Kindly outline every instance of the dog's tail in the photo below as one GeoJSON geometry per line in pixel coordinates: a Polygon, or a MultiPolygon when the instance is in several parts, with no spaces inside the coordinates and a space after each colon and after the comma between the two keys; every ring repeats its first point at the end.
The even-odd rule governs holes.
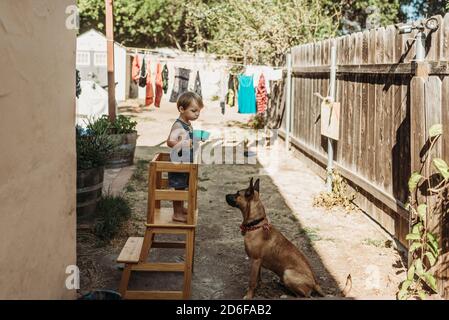
{"type": "Polygon", "coordinates": [[[314,288],[314,291],[320,295],[321,297],[325,297],[326,295],[322,289],[317,283],[314,288]]]}
{"type": "Polygon", "coordinates": [[[349,293],[352,288],[352,278],[350,274],[347,277],[345,287],[341,293],[342,296],[345,297],[346,297],[348,293],[349,293]]]}
{"type": "MultiPolygon", "coordinates": [[[[352,279],[350,274],[348,274],[346,282],[345,287],[341,292],[341,296],[344,297],[349,293],[352,288],[352,279]]],[[[321,287],[317,284],[315,284],[314,289],[315,292],[322,297],[326,297],[327,296],[323,291],[321,287]]]]}

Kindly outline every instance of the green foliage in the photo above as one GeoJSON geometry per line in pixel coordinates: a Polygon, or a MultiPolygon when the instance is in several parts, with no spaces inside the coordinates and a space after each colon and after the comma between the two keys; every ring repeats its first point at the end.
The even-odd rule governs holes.
{"type": "Polygon", "coordinates": [[[136,132],[135,131],[137,123],[136,121],[131,120],[131,118],[123,115],[118,115],[113,123],[112,123],[107,115],[103,115],[103,116],[94,121],[89,121],[87,128],[90,131],[95,134],[124,134],[136,132]]]}
{"type": "Polygon", "coordinates": [[[411,176],[409,180],[408,185],[410,193],[413,193],[415,190],[418,184],[422,177],[418,172],[414,172],[411,176]]]}
{"type": "Polygon", "coordinates": [[[131,214],[131,210],[129,204],[123,197],[119,196],[106,195],[101,198],[97,206],[96,212],[98,219],[95,224],[94,229],[95,234],[102,240],[109,240],[115,236],[118,232],[120,230],[121,224],[129,218],[131,214]]]}
{"type": "Polygon", "coordinates": [[[79,70],[76,70],[76,97],[79,98],[79,97],[82,92],[81,86],[80,83],[81,79],[79,70]]]}
{"type": "Polygon", "coordinates": [[[410,205],[408,206],[411,216],[414,221],[411,231],[405,238],[410,241],[409,254],[413,258],[407,274],[407,278],[402,284],[397,296],[398,299],[403,300],[411,298],[425,299],[430,292],[437,292],[436,280],[434,276],[432,267],[437,263],[440,252],[438,240],[434,234],[430,232],[427,223],[428,217],[432,217],[433,212],[442,208],[443,199],[447,199],[447,193],[449,189],[449,171],[446,162],[437,158],[433,159],[433,163],[438,172],[434,173],[430,172],[430,156],[433,148],[437,140],[442,134],[442,125],[435,125],[430,128],[429,132],[430,146],[426,160],[427,177],[421,175],[421,173],[414,172],[408,182],[410,193],[409,201],[410,205]],[[423,180],[420,186],[424,194],[431,194],[426,203],[418,200],[416,195],[418,183],[423,180]],[[435,179],[435,174],[440,176],[438,186],[433,188],[429,187],[435,179]],[[431,197],[436,197],[437,201],[431,202],[431,197]]]}
{"type": "MultiPolygon", "coordinates": [[[[147,47],[156,47],[171,46],[194,51],[201,50],[226,56],[241,61],[246,57],[248,63],[264,63],[280,65],[287,49],[299,44],[310,42],[365,28],[367,20],[378,20],[382,27],[404,19],[400,9],[401,4],[407,4],[411,0],[342,0],[338,1],[328,0],[229,0],[225,1],[213,0],[194,0],[190,1],[180,0],[114,0],[114,33],[116,41],[128,46],[147,47]],[[367,11],[367,7],[378,8],[374,12],[367,11]]],[[[80,12],[81,32],[94,28],[105,33],[105,7],[104,0],[77,0],[80,12]]]]}
{"type": "MultiPolygon", "coordinates": [[[[184,6],[185,1],[173,0],[114,0],[114,32],[115,40],[125,45],[143,47],[160,46],[173,46],[177,44],[182,35],[182,31],[181,24],[184,13],[184,6]]],[[[81,33],[93,28],[105,33],[105,0],[79,0],[77,1],[80,14],[81,33]]]]}
{"type": "Polygon", "coordinates": [[[86,133],[81,127],[77,126],[76,129],[76,140],[77,162],[77,169],[86,169],[99,167],[104,165],[108,158],[110,153],[114,151],[117,146],[110,138],[108,135],[102,134],[96,134],[86,133]]]}
{"type": "MultiPolygon", "coordinates": [[[[400,9],[401,7],[401,3],[406,2],[403,0],[348,0],[339,2],[342,4],[342,19],[340,22],[340,28],[344,34],[363,30],[371,25],[371,27],[378,26],[385,26],[396,23],[403,19],[403,15],[400,9]]],[[[331,3],[334,1],[325,1],[331,3]]]]}
{"type": "Polygon", "coordinates": [[[437,14],[444,15],[449,9],[449,1],[445,0],[409,0],[407,1],[403,1],[403,3],[409,6],[415,10],[410,18],[414,20],[418,19],[420,17],[429,17],[435,15],[439,15],[437,14]]]}
{"type": "Polygon", "coordinates": [[[338,26],[335,22],[339,15],[339,5],[332,5],[324,6],[321,1],[295,0],[255,0],[251,1],[235,0],[207,3],[203,1],[197,0],[187,3],[186,27],[187,37],[185,45],[192,50],[205,49],[209,51],[242,60],[246,57],[248,63],[266,63],[280,65],[288,48],[304,43],[325,38],[336,34],[338,26]]]}
{"type": "Polygon", "coordinates": [[[259,113],[254,116],[251,117],[248,121],[248,126],[253,129],[262,129],[264,128],[266,124],[266,120],[264,115],[259,113]]]}

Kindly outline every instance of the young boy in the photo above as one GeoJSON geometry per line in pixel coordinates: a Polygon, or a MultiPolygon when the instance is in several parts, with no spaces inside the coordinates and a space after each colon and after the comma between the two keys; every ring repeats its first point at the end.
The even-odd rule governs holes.
{"type": "MultiPolygon", "coordinates": [[[[177,100],[177,107],[179,112],[179,116],[172,126],[167,142],[168,147],[172,148],[170,155],[171,161],[176,162],[193,162],[194,152],[193,128],[190,122],[197,120],[200,114],[201,109],[204,107],[201,97],[196,93],[188,91],[180,95],[177,100]]],[[[169,187],[178,190],[185,190],[188,186],[189,174],[187,173],[168,172],[168,179],[169,187]]],[[[174,214],[172,220],[180,222],[187,222],[187,210],[184,206],[184,201],[173,201],[174,214]]]]}

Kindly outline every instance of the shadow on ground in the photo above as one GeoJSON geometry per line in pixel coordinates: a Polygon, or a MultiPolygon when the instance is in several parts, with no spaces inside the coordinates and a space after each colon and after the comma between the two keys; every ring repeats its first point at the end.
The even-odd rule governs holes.
{"type": "MultiPolygon", "coordinates": [[[[225,195],[247,186],[251,177],[261,178],[261,199],[274,226],[306,254],[319,282],[325,292],[331,295],[338,294],[340,290],[334,278],[324,265],[313,247],[316,235],[313,231],[300,225],[269,176],[259,174],[262,166],[249,164],[235,165],[214,165],[200,165],[199,175],[198,196],[199,216],[196,239],[194,269],[192,284],[192,299],[241,299],[246,292],[249,276],[249,263],[244,248],[239,226],[242,220],[240,211],[227,205],[225,201],[225,195]]],[[[97,254],[93,253],[96,274],[90,276],[102,278],[94,281],[89,278],[89,273],[82,270],[81,286],[84,291],[95,289],[92,285],[100,285],[104,288],[117,290],[122,270],[121,265],[114,262],[128,236],[143,236],[147,204],[147,193],[148,163],[157,152],[168,151],[164,147],[137,147],[136,156],[138,160],[136,173],[125,189],[125,195],[132,204],[133,215],[118,238],[106,247],[97,249],[97,254]]],[[[154,289],[181,290],[182,274],[152,273],[143,273],[132,277],[129,287],[135,289],[154,289]]],[[[255,298],[266,299],[275,299],[285,296],[291,297],[291,293],[281,284],[278,277],[270,271],[262,269],[261,280],[255,298]]],[[[153,249],[150,254],[150,260],[155,259],[166,262],[183,261],[183,250],[175,249],[153,249]]],[[[78,258],[86,259],[83,252],[78,252],[78,258]]],[[[170,206],[166,202],[163,206],[170,206]]]]}

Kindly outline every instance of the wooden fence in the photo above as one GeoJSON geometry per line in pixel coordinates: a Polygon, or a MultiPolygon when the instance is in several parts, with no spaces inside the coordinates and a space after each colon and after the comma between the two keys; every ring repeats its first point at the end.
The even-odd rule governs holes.
{"type": "MultiPolygon", "coordinates": [[[[444,17],[437,16],[440,26],[438,30],[427,34],[425,63],[415,63],[415,45],[411,42],[417,31],[410,34],[399,34],[394,26],[356,33],[350,35],[303,45],[292,48],[293,77],[292,81],[291,138],[292,144],[304,154],[323,167],[327,164],[327,140],[320,133],[320,109],[321,101],[313,94],[317,92],[324,96],[329,95],[330,50],[333,42],[337,48],[337,86],[336,101],[341,102],[340,139],[334,142],[334,166],[351,184],[358,191],[356,204],[407,247],[405,236],[409,231],[409,213],[404,208],[408,195],[407,183],[411,172],[419,169],[422,158],[422,149],[426,142],[428,128],[434,123],[443,123],[444,135],[437,146],[436,154],[449,161],[449,13],[444,17]]],[[[432,225],[440,238],[440,246],[443,250],[438,276],[441,293],[449,299],[449,217],[440,215],[435,217],[432,225]]],[[[285,129],[285,91],[282,84],[274,87],[269,114],[272,126],[281,126],[281,136],[285,129]]]]}

